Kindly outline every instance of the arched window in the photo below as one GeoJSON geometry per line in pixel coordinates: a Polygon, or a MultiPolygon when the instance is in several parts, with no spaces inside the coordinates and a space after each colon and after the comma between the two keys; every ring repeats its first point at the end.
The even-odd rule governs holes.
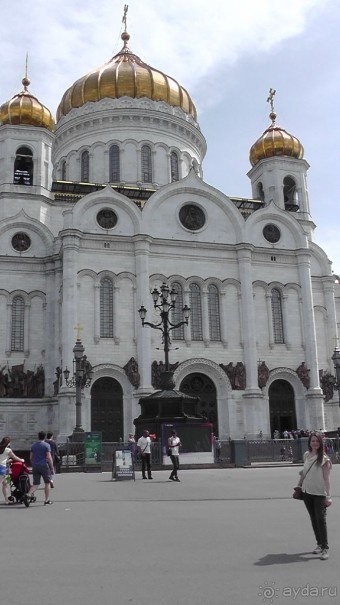
{"type": "Polygon", "coordinates": [[[120,182],[120,150],[118,145],[111,145],[109,153],[109,176],[110,182],[120,182]]]}
{"type": "Polygon", "coordinates": [[[61,179],[62,181],[66,181],[67,179],[67,169],[66,160],[63,160],[61,166],[61,179]]]}
{"type": "Polygon", "coordinates": [[[27,147],[22,147],[18,148],[15,158],[14,167],[13,183],[20,185],[33,185],[33,154],[31,150],[27,147]]]}
{"type": "Polygon", "coordinates": [[[285,209],[292,211],[297,211],[299,207],[298,195],[297,193],[295,180],[291,176],[286,176],[283,180],[283,190],[285,209]]]}
{"type": "Polygon", "coordinates": [[[190,285],[190,301],[191,315],[190,319],[191,331],[191,336],[193,341],[198,341],[203,340],[202,319],[201,298],[201,294],[199,285],[195,283],[190,285]]]}
{"type": "Polygon", "coordinates": [[[84,151],[81,155],[81,181],[84,182],[89,182],[89,172],[90,164],[89,153],[88,151],[84,151]]]}
{"type": "Polygon", "coordinates": [[[284,342],[283,322],[282,315],[282,300],[280,291],[275,288],[272,291],[271,303],[272,307],[273,328],[274,340],[274,344],[283,344],[284,342]]]}
{"type": "Polygon", "coordinates": [[[24,319],[25,307],[24,300],[21,296],[17,296],[13,298],[12,307],[12,312],[11,335],[11,351],[24,351],[24,319]]]}
{"type": "Polygon", "coordinates": [[[107,278],[103,278],[100,283],[100,338],[113,338],[113,286],[111,280],[107,278]]]}
{"type": "Polygon", "coordinates": [[[208,300],[209,322],[209,326],[210,340],[215,341],[221,341],[220,318],[219,295],[218,288],[214,285],[210,285],[208,289],[208,300]]]}
{"type": "MultiPolygon", "coordinates": [[[[177,292],[177,296],[175,306],[176,307],[172,310],[171,321],[174,324],[180,323],[184,319],[182,310],[184,306],[183,301],[183,292],[181,284],[177,282],[172,283],[172,288],[177,292]]],[[[184,340],[184,325],[180,326],[172,331],[172,338],[175,340],[184,340]]]]}
{"type": "Polygon", "coordinates": [[[152,174],[152,163],[151,148],[147,145],[143,145],[141,151],[141,166],[142,178],[142,182],[147,183],[151,183],[153,179],[152,174]]]}
{"type": "Polygon", "coordinates": [[[171,182],[174,182],[179,180],[179,161],[178,156],[176,152],[171,152],[170,159],[171,178],[171,182]]]}

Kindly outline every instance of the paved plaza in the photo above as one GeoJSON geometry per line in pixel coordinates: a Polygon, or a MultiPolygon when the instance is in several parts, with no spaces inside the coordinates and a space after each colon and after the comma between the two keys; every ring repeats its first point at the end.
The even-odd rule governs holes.
{"type": "Polygon", "coordinates": [[[26,509],[23,505],[1,506],[1,603],[8,605],[171,605],[184,603],[188,605],[252,605],[274,603],[281,605],[318,603],[324,605],[335,604],[340,599],[340,576],[339,567],[340,545],[339,515],[340,499],[340,466],[334,466],[332,473],[333,504],[328,516],[330,560],[321,562],[311,551],[315,545],[309,521],[303,503],[290,499],[292,488],[296,484],[299,467],[230,469],[182,470],[180,483],[168,482],[168,471],[155,471],[153,481],[143,481],[139,472],[135,481],[113,482],[109,473],[75,473],[57,475],[52,496],[55,504],[43,507],[43,490],[37,492],[37,502],[26,509]]]}

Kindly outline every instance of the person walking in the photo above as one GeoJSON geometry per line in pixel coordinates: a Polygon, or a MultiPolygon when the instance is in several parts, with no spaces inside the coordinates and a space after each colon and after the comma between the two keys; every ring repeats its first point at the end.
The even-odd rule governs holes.
{"type": "Polygon", "coordinates": [[[171,430],[171,437],[168,438],[168,449],[171,450],[170,458],[173,465],[173,469],[169,478],[171,480],[180,482],[180,479],[178,478],[179,462],[179,448],[181,445],[180,439],[177,435],[176,430],[171,430]]]}
{"type": "Polygon", "coordinates": [[[12,460],[18,462],[24,462],[24,459],[20,458],[14,454],[10,447],[10,439],[8,436],[4,436],[0,443],[0,480],[2,484],[2,491],[6,505],[12,504],[8,499],[7,494],[7,482],[6,478],[7,472],[7,466],[8,460],[12,460]]]}
{"type": "Polygon", "coordinates": [[[327,531],[326,516],[327,507],[331,505],[332,501],[330,495],[330,472],[332,465],[329,457],[325,454],[322,436],[319,433],[313,432],[309,435],[308,444],[308,450],[304,455],[304,466],[300,474],[300,479],[298,485],[302,488],[304,503],[310,517],[317,544],[312,554],[320,554],[320,560],[327,560],[329,557],[329,551],[327,531]]]}
{"type": "Polygon", "coordinates": [[[49,506],[53,502],[49,499],[50,491],[50,483],[54,471],[53,462],[50,445],[45,441],[46,437],[46,433],[43,431],[38,432],[38,441],[31,446],[30,458],[32,466],[33,484],[28,493],[29,499],[39,487],[42,478],[44,482],[45,499],[44,504],[49,506]]]}
{"type": "Polygon", "coordinates": [[[54,436],[52,432],[47,432],[46,438],[45,441],[50,445],[52,461],[53,461],[53,476],[51,477],[50,486],[52,488],[54,488],[54,484],[53,480],[55,473],[56,475],[57,465],[59,464],[60,460],[60,456],[57,444],[54,440],[54,436]]]}
{"type": "Polygon", "coordinates": [[[149,430],[144,430],[142,436],[138,439],[137,444],[138,451],[140,452],[142,464],[142,475],[143,479],[153,479],[151,472],[151,447],[152,443],[149,434],[149,430]],[[146,470],[148,476],[146,478],[146,470]]]}

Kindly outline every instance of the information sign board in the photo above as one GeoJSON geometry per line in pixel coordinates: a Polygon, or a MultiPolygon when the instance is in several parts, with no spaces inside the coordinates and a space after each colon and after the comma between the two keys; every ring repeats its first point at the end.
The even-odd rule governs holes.
{"type": "Polygon", "coordinates": [[[86,432],[85,435],[84,448],[85,446],[85,465],[100,465],[102,456],[102,432],[86,432]]]}
{"type": "Polygon", "coordinates": [[[112,478],[117,479],[135,479],[134,465],[130,449],[123,449],[121,450],[116,450],[114,453],[113,461],[112,478]]]}

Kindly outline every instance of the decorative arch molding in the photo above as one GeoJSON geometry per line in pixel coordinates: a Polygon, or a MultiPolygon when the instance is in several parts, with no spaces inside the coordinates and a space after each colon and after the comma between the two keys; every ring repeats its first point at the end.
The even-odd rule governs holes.
{"type": "Polygon", "coordinates": [[[96,142],[91,146],[90,150],[92,153],[97,151],[98,150],[106,151],[106,145],[102,142],[96,142]]]}
{"type": "Polygon", "coordinates": [[[118,284],[122,281],[126,279],[130,280],[132,284],[132,286],[135,286],[136,281],[136,277],[133,273],[124,271],[118,274],[117,275],[115,281],[116,284],[118,284]]]}
{"type": "Polygon", "coordinates": [[[292,282],[293,283],[288,283],[284,285],[283,292],[284,294],[288,294],[289,290],[293,290],[297,293],[299,297],[302,297],[302,290],[300,285],[292,282]]]}
{"type": "Polygon", "coordinates": [[[314,312],[318,312],[321,313],[324,319],[327,320],[328,316],[327,310],[324,306],[318,305],[316,305],[312,308],[314,308],[314,312]]]}
{"type": "Polygon", "coordinates": [[[133,388],[123,369],[117,365],[111,364],[100,364],[92,368],[93,371],[92,385],[100,378],[108,377],[112,378],[116,380],[121,384],[124,396],[124,398],[128,397],[132,397],[133,393],[133,388]]]}
{"type": "Polygon", "coordinates": [[[202,278],[198,276],[191,276],[191,277],[187,279],[187,287],[191,288],[189,287],[194,283],[198,285],[203,289],[205,285],[205,280],[202,278]]]}
{"type": "Polygon", "coordinates": [[[272,383],[276,380],[285,380],[293,387],[296,397],[305,397],[305,388],[302,383],[295,371],[289,368],[285,367],[279,367],[270,371],[269,378],[265,387],[263,390],[264,393],[267,397],[269,394],[269,388],[272,383]]]}
{"type": "Polygon", "coordinates": [[[90,269],[82,269],[84,270],[80,270],[77,274],[77,276],[79,279],[86,276],[91,278],[95,281],[97,277],[97,273],[90,269]]]}
{"type": "Polygon", "coordinates": [[[105,205],[115,210],[119,209],[126,212],[132,222],[134,230],[137,234],[140,228],[141,216],[141,210],[122,194],[113,191],[111,185],[107,185],[103,190],[91,193],[85,196],[78,201],[73,211],[73,218],[74,224],[79,224],[84,213],[90,210],[96,210],[96,207],[105,207],[105,205]]]}
{"type": "Polygon", "coordinates": [[[309,246],[307,236],[296,219],[290,216],[290,214],[278,207],[273,202],[267,206],[258,210],[249,216],[245,224],[244,233],[245,241],[248,241],[247,238],[251,238],[251,233],[256,225],[272,220],[282,224],[290,231],[293,236],[297,248],[301,248],[307,251],[309,246]]]}
{"type": "Polygon", "coordinates": [[[224,290],[225,291],[227,290],[228,286],[232,286],[236,288],[239,294],[240,294],[241,290],[241,282],[233,278],[228,278],[222,281],[222,282],[224,290]]]}
{"type": "Polygon", "coordinates": [[[219,365],[210,360],[199,358],[193,358],[181,363],[176,369],[174,373],[174,378],[175,384],[179,386],[185,377],[192,373],[198,372],[207,375],[215,384],[218,397],[225,397],[225,390],[230,397],[232,393],[232,388],[229,380],[226,374],[219,365]]]}
{"type": "Polygon", "coordinates": [[[33,299],[34,298],[40,298],[45,305],[46,303],[46,294],[40,291],[33,291],[29,293],[28,298],[28,299],[30,303],[33,299]]]}
{"type": "Polygon", "coordinates": [[[54,242],[54,237],[51,231],[44,224],[28,215],[22,208],[17,214],[1,221],[0,232],[0,236],[10,229],[30,229],[41,237],[45,245],[50,245],[54,242]]]}

